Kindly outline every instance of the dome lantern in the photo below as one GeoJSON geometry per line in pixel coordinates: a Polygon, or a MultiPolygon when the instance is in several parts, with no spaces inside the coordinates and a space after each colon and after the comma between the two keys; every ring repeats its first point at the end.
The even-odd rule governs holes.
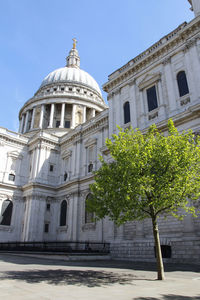
{"type": "Polygon", "coordinates": [[[72,40],[73,40],[73,48],[70,50],[69,54],[66,59],[66,67],[79,68],[80,68],[80,58],[78,54],[78,52],[76,48],[76,45],[77,41],[74,37],[72,40]]]}

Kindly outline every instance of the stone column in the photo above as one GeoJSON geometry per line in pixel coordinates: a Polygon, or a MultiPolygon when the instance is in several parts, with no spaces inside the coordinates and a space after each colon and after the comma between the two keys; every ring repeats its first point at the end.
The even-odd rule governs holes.
{"type": "Polygon", "coordinates": [[[92,118],[95,117],[95,109],[92,109],[92,118]]]}
{"type": "Polygon", "coordinates": [[[24,132],[27,132],[28,127],[27,129],[28,123],[29,111],[26,112],[25,124],[24,128],[24,132]]]}
{"type": "Polygon", "coordinates": [[[193,74],[194,70],[193,72],[193,65],[191,64],[190,57],[189,49],[187,48],[184,49],[185,55],[185,60],[186,70],[185,70],[188,86],[190,95],[191,94],[195,99],[197,95],[196,94],[196,88],[194,79],[193,74]]]}
{"type": "Polygon", "coordinates": [[[141,90],[140,91],[140,105],[139,120],[139,126],[140,128],[144,128],[146,125],[145,114],[144,105],[144,101],[143,92],[145,91],[141,90]]]}
{"type": "Polygon", "coordinates": [[[36,108],[34,106],[32,114],[31,126],[30,129],[33,129],[34,125],[35,113],[36,108]]]}
{"type": "MultiPolygon", "coordinates": [[[[135,80],[131,80],[133,81],[129,82],[129,96],[130,102],[129,100],[130,106],[131,122],[131,123],[134,129],[135,128],[138,126],[137,123],[137,110],[136,101],[137,103],[136,98],[136,91],[135,80]]],[[[122,111],[122,115],[123,117],[123,113],[122,111]]]]}
{"type": "Polygon", "coordinates": [[[86,121],[86,106],[83,106],[83,123],[87,122],[86,121]]]}
{"type": "Polygon", "coordinates": [[[39,127],[41,130],[43,125],[44,111],[44,107],[45,109],[44,103],[42,106],[41,104],[41,108],[40,117],[39,127]]]}
{"type": "MultiPolygon", "coordinates": [[[[188,66],[190,68],[192,77],[193,80],[192,80],[195,84],[194,97],[195,99],[193,100],[197,100],[199,98],[200,92],[200,64],[198,52],[195,40],[193,40],[192,42],[191,40],[191,45],[189,50],[188,52],[190,63],[188,66]]],[[[189,90],[189,91],[191,90],[188,82],[189,90]]]]}
{"type": "Polygon", "coordinates": [[[120,99],[122,96],[120,94],[120,89],[118,89],[118,90],[114,92],[114,99],[116,114],[116,123],[114,124],[116,132],[118,133],[119,132],[118,128],[116,128],[117,125],[121,126],[125,125],[124,124],[123,120],[121,123],[121,113],[123,113],[123,104],[121,107],[121,103],[120,99]]]}
{"type": "Polygon", "coordinates": [[[72,227],[73,227],[72,235],[72,239],[73,241],[77,241],[78,239],[78,228],[77,224],[78,220],[78,192],[76,193],[74,193],[73,198],[73,204],[72,202],[73,208],[72,223],[73,223],[72,227]]]}
{"type": "Polygon", "coordinates": [[[169,109],[171,112],[175,111],[177,107],[176,98],[176,93],[174,83],[175,85],[172,75],[171,59],[170,58],[166,58],[163,63],[164,67],[165,80],[166,80],[167,91],[168,97],[169,109]]]}
{"type": "Polygon", "coordinates": [[[48,128],[53,128],[53,121],[54,117],[55,105],[54,103],[51,104],[50,119],[48,128]]]}
{"type": "Polygon", "coordinates": [[[159,117],[164,118],[165,116],[165,106],[163,98],[163,90],[161,85],[161,81],[159,80],[157,85],[158,87],[158,95],[159,99],[158,101],[160,101],[160,105],[159,106],[159,102],[158,102],[159,114],[158,112],[159,116],[159,117]]]}
{"type": "Polygon", "coordinates": [[[19,129],[19,133],[23,133],[23,129],[24,119],[25,115],[23,114],[21,119],[19,129]]]}
{"type": "Polygon", "coordinates": [[[106,99],[108,99],[109,107],[109,137],[110,139],[113,133],[113,123],[114,125],[113,118],[113,99],[111,95],[106,99]]]}
{"type": "Polygon", "coordinates": [[[59,128],[64,128],[64,124],[65,110],[65,103],[62,103],[61,115],[60,124],[59,128]]]}
{"type": "Polygon", "coordinates": [[[76,110],[76,106],[77,105],[73,104],[72,109],[72,124],[71,128],[74,128],[75,126],[75,116],[76,110]]]}

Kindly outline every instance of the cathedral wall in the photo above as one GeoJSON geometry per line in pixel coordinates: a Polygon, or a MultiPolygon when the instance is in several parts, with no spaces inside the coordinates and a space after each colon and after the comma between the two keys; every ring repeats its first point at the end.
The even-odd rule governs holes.
{"type": "MultiPolygon", "coordinates": [[[[144,130],[154,123],[164,131],[166,128],[167,119],[172,118],[179,131],[191,129],[195,132],[200,132],[199,106],[200,100],[200,49],[199,28],[195,27],[190,35],[185,34],[182,40],[176,40],[176,32],[173,33],[174,41],[173,45],[168,44],[168,50],[163,51],[160,45],[166,43],[166,39],[171,40],[171,35],[166,36],[157,43],[143,53],[109,76],[109,81],[103,86],[108,93],[109,111],[109,138],[114,133],[118,132],[116,125],[125,128],[130,126],[144,130]],[[181,90],[180,81],[180,76],[183,76],[181,80],[185,90],[181,90]],[[133,66],[134,71],[132,73],[129,66],[133,66]],[[152,99],[156,100],[153,104],[152,99]],[[153,92],[155,97],[152,97],[153,92]]],[[[167,259],[172,262],[184,260],[186,262],[194,261],[199,262],[199,251],[200,247],[199,240],[200,225],[199,216],[194,218],[188,214],[182,222],[170,216],[159,218],[159,224],[161,243],[164,248],[171,251],[171,258],[167,259]]],[[[151,220],[147,219],[142,222],[128,222],[122,226],[118,227],[114,226],[113,237],[111,245],[111,252],[114,258],[137,260],[155,260],[154,245],[151,220]]],[[[188,26],[193,26],[195,20],[188,26]]]]}
{"type": "Polygon", "coordinates": [[[189,40],[187,40],[173,49],[168,55],[168,53],[160,58],[154,59],[154,62],[148,65],[136,74],[123,80],[123,83],[113,87],[108,96],[109,108],[109,135],[118,132],[116,125],[125,128],[130,125],[134,128],[138,127],[143,129],[149,126],[153,123],[159,123],[171,117],[177,118],[178,114],[186,115],[191,106],[197,105],[199,102],[200,88],[200,53],[199,46],[200,42],[198,33],[189,40]],[[177,77],[181,71],[185,72],[187,82],[189,91],[180,96],[180,94],[177,77]],[[157,100],[157,105],[151,108],[149,107],[148,90],[154,86],[157,100]],[[130,109],[130,122],[124,120],[124,105],[129,101],[130,109]]]}

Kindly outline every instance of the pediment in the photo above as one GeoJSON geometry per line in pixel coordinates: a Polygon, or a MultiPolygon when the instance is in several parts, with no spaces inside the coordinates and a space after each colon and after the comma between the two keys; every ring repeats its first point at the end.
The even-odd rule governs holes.
{"type": "Polygon", "coordinates": [[[139,86],[139,89],[142,90],[153,84],[157,82],[161,79],[161,73],[148,73],[141,81],[138,86],[139,86]]]}
{"type": "Polygon", "coordinates": [[[70,150],[65,150],[61,155],[63,159],[67,159],[68,158],[72,155],[72,151],[70,150]]]}
{"type": "Polygon", "coordinates": [[[14,159],[22,159],[23,157],[23,156],[20,152],[16,150],[17,151],[12,151],[7,153],[7,154],[8,157],[12,157],[14,159]]]}
{"type": "Polygon", "coordinates": [[[84,144],[86,148],[87,147],[91,146],[97,143],[97,139],[95,138],[90,138],[86,140],[84,144]]]}

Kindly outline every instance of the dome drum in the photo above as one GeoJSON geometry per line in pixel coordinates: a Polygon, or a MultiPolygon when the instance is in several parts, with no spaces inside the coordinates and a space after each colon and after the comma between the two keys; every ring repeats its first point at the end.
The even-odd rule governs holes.
{"type": "Polygon", "coordinates": [[[26,112],[21,114],[22,116],[20,120],[20,132],[25,133],[39,129],[50,129],[54,128],[59,129],[59,128],[72,129],[81,124],[89,120],[97,115],[101,110],[97,110],[94,108],[83,105],[71,103],[61,102],[59,103],[48,103],[35,106],[26,110],[26,112]]]}

